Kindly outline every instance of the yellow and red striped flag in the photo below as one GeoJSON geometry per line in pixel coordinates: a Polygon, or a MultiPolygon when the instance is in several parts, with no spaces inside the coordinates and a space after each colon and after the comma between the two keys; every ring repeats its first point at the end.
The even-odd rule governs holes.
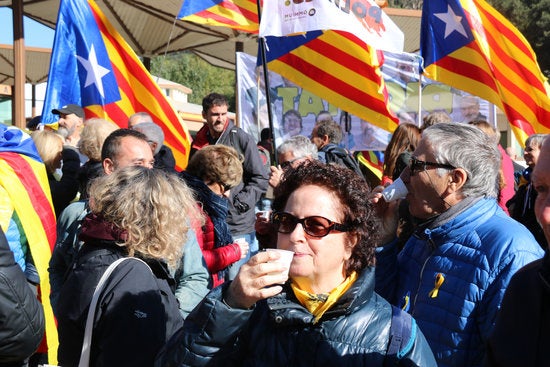
{"type": "Polygon", "coordinates": [[[71,103],[82,105],[85,111],[86,118],[99,117],[112,121],[121,127],[127,127],[128,117],[137,112],[148,112],[155,122],[161,126],[165,135],[165,144],[173,150],[177,169],[186,168],[191,138],[189,133],[176,112],[131,48],[106,18],[94,1],[78,0],[62,0],[59,11],[42,118],[45,124],[54,123],[57,118],[50,111],[71,103]]]}
{"type": "Polygon", "coordinates": [[[389,99],[385,83],[380,68],[383,62],[383,55],[381,51],[377,51],[352,34],[344,31],[329,30],[325,31],[310,31],[303,35],[280,37],[266,37],[266,57],[269,68],[292,82],[321,97],[333,105],[385,130],[393,132],[397,126],[398,119],[389,108],[389,99]]]}
{"type": "Polygon", "coordinates": [[[358,0],[351,8],[342,2],[318,2],[313,6],[307,2],[265,2],[260,27],[260,36],[265,38],[266,48],[266,61],[269,68],[285,78],[322,98],[333,105],[387,131],[393,132],[399,121],[389,108],[389,99],[385,83],[380,69],[383,63],[382,49],[398,52],[402,51],[404,34],[372,0],[358,0]]]}
{"type": "Polygon", "coordinates": [[[509,21],[483,0],[430,0],[423,3],[421,43],[421,53],[424,59],[425,68],[424,73],[430,78],[463,90],[491,102],[500,108],[506,115],[518,140],[523,143],[528,136],[535,133],[550,133],[550,101],[548,84],[538,65],[534,52],[524,37],[509,21]]]}
{"type": "Polygon", "coordinates": [[[377,178],[381,180],[383,176],[383,152],[379,151],[360,151],[356,157],[359,163],[360,163],[369,169],[377,178]]]}
{"type": "Polygon", "coordinates": [[[183,20],[201,24],[216,26],[222,26],[250,33],[258,33],[259,24],[258,19],[257,0],[185,0],[177,17],[183,20]]]}
{"type": "Polygon", "coordinates": [[[50,364],[56,364],[58,342],[56,325],[49,298],[50,290],[48,266],[56,239],[56,222],[46,170],[30,137],[17,128],[0,124],[0,224],[5,233],[12,220],[20,225],[20,238],[26,238],[31,255],[40,278],[40,286],[41,300],[44,310],[46,325],[46,336],[50,364]]]}

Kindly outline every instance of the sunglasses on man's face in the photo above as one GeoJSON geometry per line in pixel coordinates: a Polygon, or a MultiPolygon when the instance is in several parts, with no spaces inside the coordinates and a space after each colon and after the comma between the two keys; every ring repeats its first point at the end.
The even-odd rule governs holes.
{"type": "Polygon", "coordinates": [[[434,162],[430,162],[419,160],[414,157],[411,157],[408,163],[408,166],[410,170],[410,176],[416,175],[414,174],[418,172],[424,171],[430,168],[442,168],[451,170],[457,168],[453,166],[452,165],[434,162]]]}
{"type": "Polygon", "coordinates": [[[311,216],[300,219],[289,213],[283,212],[277,212],[272,214],[272,222],[275,226],[276,230],[280,233],[288,234],[294,231],[298,222],[302,225],[304,232],[310,236],[319,238],[324,237],[333,231],[346,232],[350,230],[349,226],[334,222],[321,216],[311,216]]]}

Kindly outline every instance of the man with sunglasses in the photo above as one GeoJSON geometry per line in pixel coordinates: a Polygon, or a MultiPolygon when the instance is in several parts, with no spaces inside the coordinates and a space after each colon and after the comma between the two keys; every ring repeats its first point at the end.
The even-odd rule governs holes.
{"type": "Polygon", "coordinates": [[[525,227],[507,216],[497,204],[500,154],[495,143],[476,127],[460,124],[443,123],[427,128],[407,167],[400,176],[406,186],[410,212],[416,219],[418,227],[399,254],[396,246],[397,202],[386,203],[381,199],[380,188],[375,188],[372,201],[377,203],[383,221],[382,246],[377,250],[376,291],[394,304],[414,316],[432,348],[439,366],[480,366],[486,352],[486,344],[507,286],[513,274],[524,265],[542,257],[543,253],[533,237],[525,227]]]}

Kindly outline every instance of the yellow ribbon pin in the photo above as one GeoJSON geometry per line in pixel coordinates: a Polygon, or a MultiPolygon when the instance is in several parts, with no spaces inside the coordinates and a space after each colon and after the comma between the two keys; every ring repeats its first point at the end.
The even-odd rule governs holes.
{"type": "Polygon", "coordinates": [[[429,296],[431,298],[435,298],[438,296],[438,292],[445,279],[443,274],[442,273],[438,273],[435,278],[435,288],[430,291],[429,296]]]}

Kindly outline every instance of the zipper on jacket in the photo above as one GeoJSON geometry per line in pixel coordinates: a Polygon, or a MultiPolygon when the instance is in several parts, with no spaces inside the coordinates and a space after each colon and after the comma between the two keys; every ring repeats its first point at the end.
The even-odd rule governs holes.
{"type": "MultiPolygon", "coordinates": [[[[420,288],[421,288],[421,281],[423,277],[423,273],[425,269],[425,267],[428,261],[431,257],[432,255],[430,254],[426,259],[423,264],[421,270],[419,278],[419,283],[417,289],[417,290],[414,296],[414,300],[412,304],[413,308],[411,315],[414,316],[414,315],[416,308],[416,303],[420,288]]],[[[432,254],[435,248],[436,248],[435,244],[431,238],[431,235],[427,240],[430,246],[430,251],[432,254]]]]}

